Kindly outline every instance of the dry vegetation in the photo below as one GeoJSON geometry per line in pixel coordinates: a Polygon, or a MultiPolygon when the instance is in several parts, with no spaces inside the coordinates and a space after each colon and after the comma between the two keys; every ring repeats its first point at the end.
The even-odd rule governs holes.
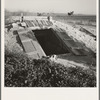
{"type": "Polygon", "coordinates": [[[96,79],[95,72],[89,69],[84,69],[80,67],[74,67],[76,68],[69,66],[71,67],[64,67],[63,65],[59,64],[57,64],[46,59],[34,60],[27,57],[27,56],[20,53],[9,52],[9,50],[6,50],[5,53],[5,86],[10,87],[95,87],[96,85],[96,79]]]}

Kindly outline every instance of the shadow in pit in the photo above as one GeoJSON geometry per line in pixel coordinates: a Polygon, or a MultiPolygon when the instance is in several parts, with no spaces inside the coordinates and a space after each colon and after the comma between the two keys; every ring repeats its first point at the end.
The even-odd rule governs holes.
{"type": "Polygon", "coordinates": [[[64,44],[55,34],[52,30],[53,29],[46,29],[42,30],[35,30],[33,31],[35,36],[42,48],[48,57],[48,55],[57,54],[55,55],[62,54],[69,53],[69,51],[64,44]]]}

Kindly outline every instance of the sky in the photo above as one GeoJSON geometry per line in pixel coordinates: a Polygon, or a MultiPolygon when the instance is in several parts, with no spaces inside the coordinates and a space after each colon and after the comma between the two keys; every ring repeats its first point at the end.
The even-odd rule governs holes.
{"type": "Polygon", "coordinates": [[[70,11],[73,11],[77,14],[84,14],[95,15],[96,13],[96,0],[5,0],[5,7],[7,10],[14,11],[22,10],[25,11],[40,12],[47,12],[62,13],[66,13],[70,11]]]}

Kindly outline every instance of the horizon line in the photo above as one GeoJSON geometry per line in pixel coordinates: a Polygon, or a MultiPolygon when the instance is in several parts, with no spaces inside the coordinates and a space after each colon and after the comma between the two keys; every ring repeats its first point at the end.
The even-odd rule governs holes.
{"type": "MultiPolygon", "coordinates": [[[[50,11],[37,11],[25,10],[20,10],[22,9],[18,10],[13,10],[13,11],[6,8],[5,7],[5,11],[12,12],[23,12],[36,13],[48,13],[61,14],[59,13],[63,14],[67,14],[69,12],[71,11],[66,12],[62,12],[50,11]]],[[[96,16],[96,14],[92,14],[80,13],[74,13],[74,15],[91,15],[96,16]]]]}

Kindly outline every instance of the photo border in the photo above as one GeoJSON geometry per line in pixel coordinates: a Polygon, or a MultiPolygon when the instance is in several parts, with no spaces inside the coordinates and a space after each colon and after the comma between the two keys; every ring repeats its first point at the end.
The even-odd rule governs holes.
{"type": "MultiPolygon", "coordinates": [[[[98,20],[99,22],[97,23],[98,24],[98,33],[100,32],[100,21],[99,18],[100,18],[100,8],[99,5],[100,5],[100,3],[99,0],[98,1],[99,3],[98,3],[98,8],[97,9],[99,10],[97,12],[98,13],[98,20]],[[98,8],[99,8],[99,9],[98,8]]],[[[98,76],[98,93],[99,95],[98,95],[98,100],[100,99],[100,94],[99,94],[100,92],[99,91],[100,91],[100,81],[99,81],[100,80],[100,77],[99,76],[100,76],[100,73],[99,73],[100,72],[100,68],[98,67],[99,70],[98,70],[98,75],[97,76],[98,76]]],[[[0,74],[0,79],[1,81],[0,81],[0,93],[1,93],[0,96],[2,100],[2,93],[1,92],[2,92],[2,81],[3,81],[1,77],[2,75],[0,74]]],[[[0,27],[1,33],[4,33],[4,32],[2,32],[2,21],[1,21],[2,19],[3,12],[1,11],[2,8],[0,8],[1,13],[0,13],[0,22],[1,22],[1,27],[0,27]]],[[[3,42],[1,41],[2,39],[1,38],[2,38],[1,34],[0,34],[0,48],[1,48],[0,56],[3,56],[1,55],[2,49],[1,47],[2,47],[2,44],[1,43],[3,42]]],[[[98,50],[100,50],[100,35],[98,34],[98,36],[99,38],[98,38],[99,40],[98,40],[98,45],[99,47],[98,47],[98,50]]],[[[100,57],[100,54],[99,51],[98,51],[99,56],[98,56],[98,64],[100,66],[99,57],[100,57]]],[[[0,71],[1,73],[3,73],[1,72],[3,66],[1,64],[0,71]]],[[[3,62],[1,60],[2,59],[2,57],[0,58],[0,60],[1,61],[0,64],[3,62]]],[[[1,4],[1,0],[0,0],[0,4],[1,4]]],[[[74,100],[78,100],[78,99],[74,99],[74,100]]],[[[53,99],[55,100],[56,98],[53,99]]],[[[2,7],[2,5],[1,6],[2,7]]],[[[48,98],[50,98],[48,97],[48,98]]],[[[3,1],[3,0],[2,1],[3,1]]],[[[24,88],[23,88],[24,89],[24,88]]],[[[65,97],[65,96],[64,97],[65,97]]],[[[63,99],[63,98],[62,98],[63,99]]],[[[66,98],[67,99],[67,98],[66,98]]],[[[60,100],[60,99],[59,99],[60,100]]]]}

